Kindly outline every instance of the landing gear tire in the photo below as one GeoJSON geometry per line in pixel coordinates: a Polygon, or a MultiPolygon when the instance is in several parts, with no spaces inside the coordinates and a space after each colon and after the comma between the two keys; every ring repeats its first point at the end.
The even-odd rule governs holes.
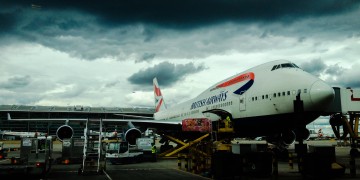
{"type": "Polygon", "coordinates": [[[353,147],[350,151],[350,155],[353,157],[358,157],[360,153],[358,149],[354,148],[353,147]]]}
{"type": "Polygon", "coordinates": [[[82,175],[82,168],[81,166],[78,170],[78,175],[82,175]]]}

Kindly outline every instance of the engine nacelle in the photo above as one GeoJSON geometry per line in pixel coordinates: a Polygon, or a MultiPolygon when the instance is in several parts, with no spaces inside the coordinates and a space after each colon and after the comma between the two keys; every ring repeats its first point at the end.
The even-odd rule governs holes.
{"type": "Polygon", "coordinates": [[[309,140],[310,138],[310,131],[306,128],[299,128],[301,129],[297,129],[295,132],[296,136],[296,140],[299,141],[303,140],[304,141],[309,140]]]}
{"type": "Polygon", "coordinates": [[[61,126],[57,129],[56,134],[57,138],[61,141],[64,139],[68,139],[73,137],[74,133],[74,131],[72,127],[68,125],[63,125],[61,126]]]}
{"type": "Polygon", "coordinates": [[[296,139],[296,135],[295,135],[294,131],[288,130],[290,131],[285,131],[281,133],[274,136],[268,137],[266,139],[269,143],[274,144],[280,146],[288,146],[294,143],[296,139]]]}
{"type": "Polygon", "coordinates": [[[286,145],[290,145],[294,143],[296,139],[296,135],[295,135],[294,131],[286,131],[281,133],[281,138],[284,144],[285,143],[286,145]]]}
{"type": "Polygon", "coordinates": [[[309,140],[310,138],[310,131],[308,129],[304,129],[306,130],[303,132],[303,140],[309,140]]]}
{"type": "Polygon", "coordinates": [[[126,129],[123,130],[124,134],[124,138],[130,145],[134,145],[136,144],[136,140],[137,138],[141,138],[142,136],[141,131],[137,128],[129,121],[127,124],[127,125],[126,129]]]}
{"type": "Polygon", "coordinates": [[[125,131],[124,135],[125,139],[130,145],[134,145],[136,144],[136,140],[137,138],[141,138],[142,134],[141,136],[141,131],[138,129],[134,127],[135,128],[131,128],[125,131]]]}

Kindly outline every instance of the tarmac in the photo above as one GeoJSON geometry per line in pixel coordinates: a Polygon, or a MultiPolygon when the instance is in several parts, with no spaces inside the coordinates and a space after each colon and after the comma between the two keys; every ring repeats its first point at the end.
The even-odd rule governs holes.
{"type": "MultiPolygon", "coordinates": [[[[143,162],[113,165],[108,162],[107,164],[106,171],[99,173],[91,173],[79,175],[78,170],[81,164],[69,164],[71,165],[54,164],[46,177],[32,176],[19,173],[0,177],[2,179],[16,178],[21,179],[54,179],[52,180],[62,179],[73,180],[71,179],[82,180],[96,180],[105,179],[109,180],[122,179],[129,179],[134,180],[138,179],[145,180],[166,180],[170,179],[174,180],[189,179],[194,180],[215,179],[210,173],[196,174],[185,170],[184,163],[179,167],[177,158],[158,158],[157,162],[143,162]]],[[[310,146],[335,146],[336,162],[344,166],[345,166],[345,172],[338,176],[333,176],[325,175],[320,177],[320,179],[336,179],[334,180],[343,179],[360,179],[360,156],[355,159],[356,174],[354,175],[350,173],[350,146],[337,146],[338,142],[333,140],[325,140],[321,141],[305,141],[310,146]]],[[[299,172],[298,162],[295,158],[294,160],[292,169],[288,160],[278,159],[278,176],[272,175],[263,177],[256,174],[248,174],[241,176],[227,176],[216,178],[219,179],[276,179],[283,180],[319,179],[319,176],[305,176],[299,172]]],[[[61,157],[61,143],[54,143],[54,158],[61,157]]],[[[5,140],[5,148],[9,147],[13,148],[18,146],[18,143],[7,143],[5,140]]],[[[19,152],[13,151],[15,152],[9,152],[9,156],[15,155],[19,152]]],[[[295,147],[293,146],[289,146],[289,151],[295,147]]],[[[232,164],[235,168],[238,164],[232,164]]],[[[318,169],[322,167],[314,167],[318,169]]]]}

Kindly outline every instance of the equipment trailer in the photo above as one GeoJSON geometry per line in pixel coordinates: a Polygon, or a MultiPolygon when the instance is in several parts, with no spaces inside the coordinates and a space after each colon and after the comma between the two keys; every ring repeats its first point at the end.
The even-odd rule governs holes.
{"type": "Polygon", "coordinates": [[[40,137],[22,137],[20,147],[20,156],[16,156],[8,157],[4,160],[0,162],[0,170],[1,174],[12,174],[16,172],[19,172],[27,174],[45,175],[50,171],[53,160],[52,156],[53,146],[53,138],[50,136],[42,136],[40,137]]]}
{"type": "Polygon", "coordinates": [[[112,164],[119,164],[126,163],[137,162],[142,161],[143,156],[143,152],[141,152],[136,150],[132,150],[128,142],[123,141],[119,140],[109,140],[107,141],[106,150],[106,159],[112,164]]]}
{"type": "Polygon", "coordinates": [[[0,160],[3,159],[5,159],[7,155],[6,149],[4,147],[4,143],[2,142],[0,142],[0,160]]]}

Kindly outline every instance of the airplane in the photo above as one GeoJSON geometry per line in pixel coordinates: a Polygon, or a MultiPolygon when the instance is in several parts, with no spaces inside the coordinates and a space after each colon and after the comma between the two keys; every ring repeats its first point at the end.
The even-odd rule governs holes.
{"type": "MultiPolygon", "coordinates": [[[[310,134],[308,129],[306,129],[306,125],[317,119],[334,99],[334,90],[322,80],[306,72],[290,61],[284,60],[276,60],[259,65],[225,79],[211,86],[203,92],[194,98],[180,104],[169,107],[166,106],[156,76],[153,80],[155,104],[155,112],[153,118],[149,119],[143,119],[139,116],[120,114],[115,114],[123,117],[120,119],[103,119],[104,122],[127,122],[129,127],[124,134],[129,137],[136,138],[141,136],[141,131],[133,124],[147,128],[156,128],[162,130],[172,129],[181,131],[181,125],[183,120],[188,119],[201,119],[205,118],[215,122],[225,119],[229,117],[233,127],[236,136],[253,137],[266,136],[268,142],[282,146],[290,145],[297,140],[307,140],[310,134]],[[132,116],[133,119],[126,119],[127,116],[132,116]]],[[[63,132],[69,136],[72,136],[74,130],[67,124],[58,128],[57,136],[63,132]]],[[[11,118],[8,112],[8,120],[16,120],[11,118]]],[[[59,119],[67,122],[72,119],[59,119]]],[[[33,120],[50,120],[48,119],[30,119],[33,120]]],[[[80,121],[84,121],[87,119],[76,119],[80,121]]]]}
{"type": "Polygon", "coordinates": [[[153,79],[155,100],[156,104],[154,117],[155,121],[180,122],[184,119],[191,118],[207,118],[212,121],[216,121],[230,117],[232,123],[235,131],[238,136],[268,136],[268,140],[276,144],[283,144],[288,145],[293,143],[296,139],[297,134],[299,139],[307,140],[310,134],[305,126],[318,118],[334,99],[334,90],[322,80],[306,72],[290,61],[282,60],[278,60],[262,64],[230,77],[211,86],[195,98],[177,105],[167,108],[156,78],[153,79]]]}

